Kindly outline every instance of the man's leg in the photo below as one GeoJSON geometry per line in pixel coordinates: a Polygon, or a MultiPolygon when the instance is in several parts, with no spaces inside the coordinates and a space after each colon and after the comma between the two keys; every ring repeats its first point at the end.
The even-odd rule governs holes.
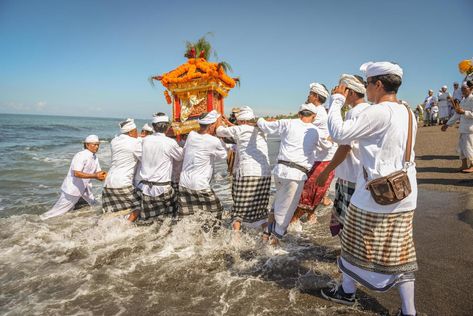
{"type": "Polygon", "coordinates": [[[416,312],[414,300],[414,281],[408,281],[410,282],[405,282],[398,285],[399,295],[400,293],[401,302],[402,306],[401,307],[403,316],[404,315],[416,315],[416,312]]]}
{"type": "Polygon", "coordinates": [[[75,205],[80,198],[80,196],[74,196],[61,192],[61,194],[58,200],[52,208],[48,211],[39,217],[43,220],[53,217],[61,215],[73,209],[75,205]]]}
{"type": "Polygon", "coordinates": [[[275,232],[277,237],[281,237],[285,234],[290,221],[293,216],[298,204],[300,196],[302,192],[304,184],[304,181],[298,181],[283,179],[279,179],[275,176],[275,180],[280,182],[275,196],[274,203],[275,232]]]}

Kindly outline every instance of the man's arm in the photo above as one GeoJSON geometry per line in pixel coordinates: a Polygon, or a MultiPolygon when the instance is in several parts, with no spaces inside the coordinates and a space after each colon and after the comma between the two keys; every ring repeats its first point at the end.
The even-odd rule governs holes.
{"type": "Polygon", "coordinates": [[[104,180],[106,176],[106,172],[102,171],[99,171],[95,173],[89,174],[90,173],[85,173],[81,171],[73,170],[73,175],[78,178],[87,179],[96,179],[100,181],[102,181],[104,180]]]}
{"type": "Polygon", "coordinates": [[[350,152],[351,150],[351,146],[349,145],[339,145],[331,161],[326,167],[319,175],[317,178],[317,185],[320,186],[324,186],[330,173],[331,172],[344,161],[350,152]]]}
{"type": "Polygon", "coordinates": [[[280,134],[281,121],[280,120],[276,121],[267,121],[263,118],[259,118],[257,122],[257,126],[265,133],[270,134],[280,134]]]}

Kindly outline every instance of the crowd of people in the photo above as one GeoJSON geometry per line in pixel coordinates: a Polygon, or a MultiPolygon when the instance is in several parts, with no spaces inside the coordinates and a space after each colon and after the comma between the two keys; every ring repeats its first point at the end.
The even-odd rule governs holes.
{"type": "MultiPolygon", "coordinates": [[[[199,212],[210,214],[214,220],[207,227],[218,227],[222,216],[222,205],[211,184],[215,161],[227,159],[229,151],[235,151],[232,173],[232,229],[239,231],[243,224],[263,229],[262,240],[276,246],[286,235],[289,224],[306,215],[310,221],[316,221],[315,209],[323,201],[332,180],[336,177],[335,194],[330,230],[333,236],[340,236],[341,254],[337,262],[342,274],[341,282],[336,287],[323,289],[320,294],[326,299],[348,305],[354,305],[357,283],[377,291],[386,291],[395,286],[399,289],[402,305],[398,315],[415,315],[414,294],[414,274],[417,264],[412,232],[412,222],[417,200],[417,185],[413,151],[417,127],[413,112],[396,98],[404,72],[399,65],[388,62],[368,62],[360,67],[366,78],[355,75],[342,75],[337,86],[330,91],[321,83],[310,83],[307,101],[298,108],[298,118],[274,120],[257,119],[252,109],[246,106],[235,110],[229,120],[215,111],[203,114],[198,118],[199,130],[191,132],[179,142],[165,135],[170,126],[170,118],[163,113],[155,113],[150,126],[145,124],[140,138],[134,120],[128,119],[120,123],[120,134],[111,141],[112,163],[108,173],[102,171],[95,153],[99,147],[99,138],[93,135],[86,137],[83,150],[75,155],[61,189],[61,196],[52,209],[42,215],[43,219],[63,214],[72,209],[82,200],[94,205],[95,200],[90,190],[90,179],[103,180],[102,205],[104,212],[122,213],[130,221],[171,218],[176,219],[199,212]],[[267,135],[277,135],[281,138],[277,162],[272,170],[269,162],[267,135]],[[268,211],[272,177],[276,188],[272,206],[268,211]]],[[[460,119],[460,145],[465,148],[460,157],[470,163],[473,158],[473,81],[464,81],[460,103],[452,105],[456,112],[452,117],[447,103],[451,99],[445,87],[434,102],[431,91],[426,101],[432,114],[437,106],[445,129],[460,119]]]]}

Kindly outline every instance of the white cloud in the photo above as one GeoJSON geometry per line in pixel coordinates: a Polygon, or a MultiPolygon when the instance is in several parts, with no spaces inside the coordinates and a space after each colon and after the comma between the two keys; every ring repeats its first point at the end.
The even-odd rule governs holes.
{"type": "Polygon", "coordinates": [[[46,108],[47,102],[43,101],[40,101],[36,103],[35,106],[36,110],[40,111],[44,110],[45,106],[46,108]]]}

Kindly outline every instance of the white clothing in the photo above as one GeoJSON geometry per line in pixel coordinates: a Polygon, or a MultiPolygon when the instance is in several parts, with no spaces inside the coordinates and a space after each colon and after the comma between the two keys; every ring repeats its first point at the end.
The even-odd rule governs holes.
{"type": "MultiPolygon", "coordinates": [[[[335,142],[359,141],[360,162],[367,172],[369,181],[403,169],[404,165],[404,156],[406,148],[408,129],[408,114],[412,115],[411,111],[407,111],[406,106],[393,102],[384,102],[367,107],[357,117],[343,122],[340,110],[345,101],[345,97],[336,93],[332,98],[332,102],[329,113],[328,123],[330,134],[335,142]]],[[[401,201],[390,205],[380,205],[374,201],[369,191],[365,187],[366,182],[362,172],[358,173],[355,191],[350,202],[357,207],[369,212],[390,213],[409,211],[416,209],[417,197],[417,188],[415,164],[414,160],[415,156],[413,149],[415,144],[417,125],[413,117],[411,159],[407,171],[412,190],[411,194],[401,201]]]]}
{"type": "Polygon", "coordinates": [[[216,131],[217,136],[222,137],[229,137],[236,141],[236,151],[238,158],[238,165],[236,165],[234,171],[237,176],[257,176],[268,177],[271,173],[268,155],[268,149],[266,135],[257,127],[246,125],[240,125],[236,126],[226,127],[219,126],[216,131]]]}
{"type": "Polygon", "coordinates": [[[127,133],[135,129],[136,129],[136,124],[134,123],[134,119],[129,118],[124,121],[119,123],[120,129],[120,131],[123,135],[123,133],[127,133]]]}
{"type": "Polygon", "coordinates": [[[431,96],[427,96],[424,101],[425,106],[424,109],[426,110],[430,109],[435,105],[437,101],[435,97],[433,95],[431,96]]]}
{"type": "Polygon", "coordinates": [[[299,202],[300,197],[302,193],[304,185],[304,181],[299,181],[284,179],[275,175],[274,178],[276,191],[273,204],[275,224],[275,231],[279,238],[285,234],[299,202]]]}
{"type": "Polygon", "coordinates": [[[439,92],[438,95],[439,118],[448,118],[449,116],[449,110],[448,97],[451,95],[447,92],[443,93],[444,92],[439,92]]]}
{"type": "Polygon", "coordinates": [[[358,93],[360,93],[364,95],[366,94],[366,88],[364,84],[365,83],[360,82],[360,80],[355,77],[355,76],[347,74],[342,74],[340,79],[339,80],[340,84],[343,84],[348,88],[358,93]]]}
{"type": "Polygon", "coordinates": [[[142,148],[141,141],[126,134],[121,134],[113,139],[110,144],[111,148],[111,156],[112,160],[110,169],[105,180],[104,187],[111,188],[124,188],[133,185],[133,181],[136,165],[141,160],[142,148]]]}
{"type": "Polygon", "coordinates": [[[63,192],[73,196],[82,196],[85,191],[90,190],[91,182],[90,184],[91,179],[87,179],[79,178],[74,176],[74,171],[78,171],[89,174],[93,174],[101,170],[99,162],[97,156],[87,149],[84,149],[76,154],[73,158],[69,169],[67,175],[62,184],[61,189],[63,192]]]}
{"type": "Polygon", "coordinates": [[[68,194],[62,191],[60,196],[58,200],[52,208],[48,211],[39,217],[43,220],[61,215],[73,209],[77,202],[82,198],[90,205],[95,205],[97,202],[94,197],[91,191],[87,188],[81,196],[76,196],[68,194]]]}
{"type": "Polygon", "coordinates": [[[463,96],[460,88],[458,88],[453,91],[453,99],[456,100],[461,101],[463,98],[463,96]]]}
{"type": "MultiPolygon", "coordinates": [[[[292,162],[309,170],[311,169],[315,159],[314,153],[315,147],[319,140],[319,134],[314,124],[310,123],[305,123],[299,119],[284,119],[272,122],[268,122],[261,117],[257,122],[258,127],[265,133],[272,134],[279,134],[281,138],[278,160],[292,162]]],[[[281,164],[277,164],[272,172],[274,175],[284,179],[294,180],[298,181],[307,179],[307,175],[300,170],[281,164]]]]}
{"type": "Polygon", "coordinates": [[[162,115],[158,116],[153,116],[152,121],[152,123],[168,123],[169,121],[169,117],[166,115],[162,115]]]}
{"type": "MultiPolygon", "coordinates": [[[[356,183],[358,175],[362,170],[359,158],[359,146],[358,141],[346,142],[341,141],[340,145],[351,145],[351,150],[344,161],[335,169],[335,177],[354,183],[356,183]]],[[[349,110],[346,114],[345,120],[356,119],[363,110],[364,110],[371,105],[368,103],[360,103],[354,107],[349,110]]]]}
{"type": "Polygon", "coordinates": [[[227,151],[223,142],[216,137],[208,134],[200,134],[194,131],[191,131],[188,136],[184,148],[184,156],[182,169],[180,177],[179,185],[192,190],[199,190],[210,189],[210,184],[213,174],[213,168],[215,159],[225,159],[227,156],[227,151]]]}
{"type": "Polygon", "coordinates": [[[366,62],[360,66],[360,71],[364,72],[365,73],[367,78],[375,76],[390,74],[398,75],[401,79],[403,76],[403,72],[402,68],[398,65],[390,62],[366,62]]]}
{"type": "Polygon", "coordinates": [[[311,83],[309,87],[311,92],[312,92],[323,97],[327,99],[329,97],[329,93],[325,87],[322,84],[318,83],[314,82],[316,83],[311,83]]]}
{"type": "Polygon", "coordinates": [[[89,135],[89,137],[88,135],[84,141],[84,143],[99,143],[99,139],[97,135],[89,135]]]}
{"type": "MultiPolygon", "coordinates": [[[[183,159],[183,150],[174,139],[168,137],[161,133],[155,133],[143,139],[141,167],[139,173],[142,180],[153,182],[170,182],[171,180],[173,164],[173,160],[180,161],[183,159]]],[[[148,196],[158,196],[170,189],[170,185],[149,185],[141,183],[138,187],[148,196]]]]}
{"type": "Polygon", "coordinates": [[[306,103],[302,104],[299,108],[299,112],[305,110],[307,110],[315,114],[317,113],[316,106],[314,104],[310,103],[306,103]]]}
{"type": "Polygon", "coordinates": [[[460,102],[460,106],[465,112],[464,114],[460,114],[456,113],[450,118],[446,124],[450,126],[454,124],[458,120],[460,120],[459,133],[473,133],[473,94],[471,94],[460,102]]]}
{"type": "Polygon", "coordinates": [[[327,124],[328,119],[328,115],[323,105],[318,105],[320,106],[315,106],[315,111],[316,117],[313,123],[317,128],[319,135],[319,140],[316,146],[314,153],[315,161],[331,161],[339,145],[327,139],[330,137],[327,124]]]}
{"type": "Polygon", "coordinates": [[[205,125],[209,125],[215,123],[216,121],[220,116],[220,114],[215,110],[213,110],[207,114],[204,118],[200,119],[197,120],[199,124],[205,125]]]}

